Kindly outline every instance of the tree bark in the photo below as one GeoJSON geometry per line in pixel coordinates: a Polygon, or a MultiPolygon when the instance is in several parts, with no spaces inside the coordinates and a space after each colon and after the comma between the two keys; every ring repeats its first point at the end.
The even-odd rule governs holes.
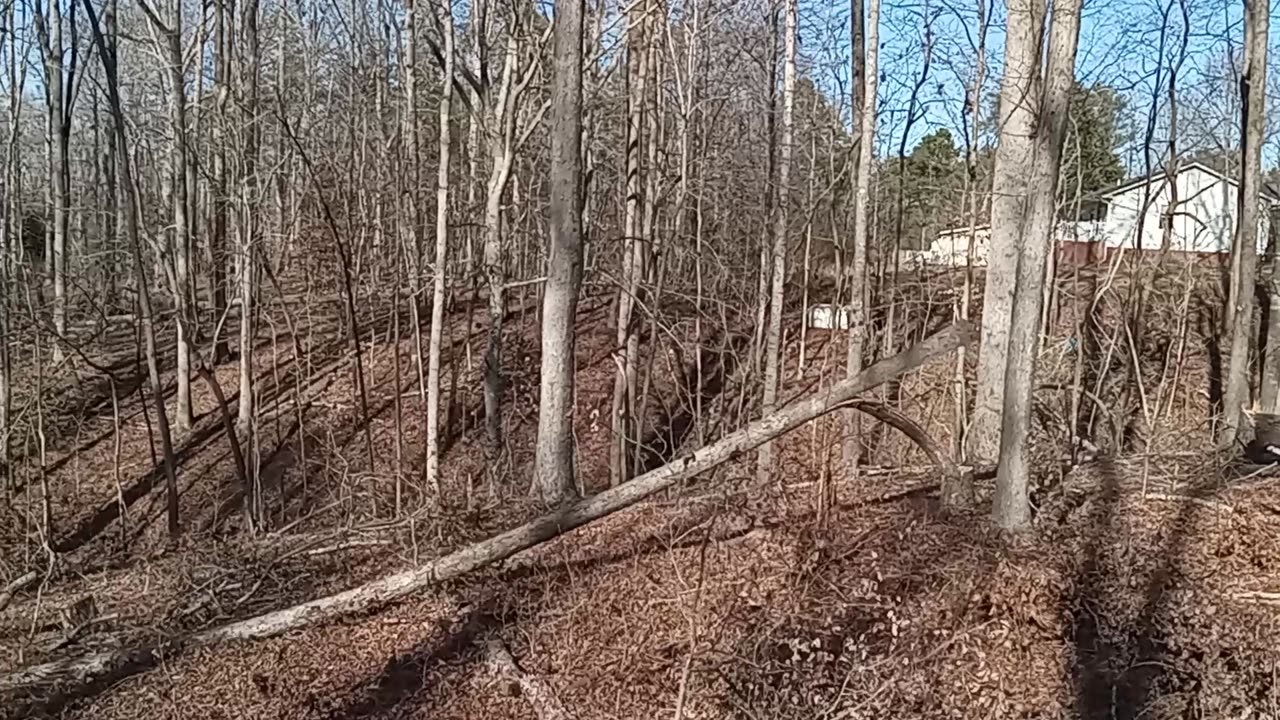
{"type": "Polygon", "coordinates": [[[1040,97],[1039,60],[1040,39],[1043,34],[1045,9],[1043,4],[1016,0],[1009,6],[1004,75],[1001,84],[999,115],[1000,139],[996,151],[991,214],[991,227],[982,314],[982,338],[979,354],[973,413],[966,440],[970,461],[992,461],[997,457],[1000,445],[1001,417],[1004,404],[1005,381],[1018,261],[1033,169],[1035,123],[1038,104],[1030,99],[1040,97]]]}
{"type": "Polygon", "coordinates": [[[425,478],[429,488],[438,496],[440,491],[439,470],[440,390],[441,345],[445,320],[444,307],[449,238],[448,222],[449,210],[451,146],[451,109],[453,97],[454,51],[455,36],[451,2],[445,1],[439,20],[443,37],[444,55],[441,98],[439,108],[439,148],[436,201],[436,220],[430,333],[428,346],[425,478]]]}
{"type": "Polygon", "coordinates": [[[632,318],[639,288],[643,182],[642,173],[651,169],[642,169],[641,150],[645,129],[645,92],[648,70],[647,53],[651,52],[647,42],[649,2],[633,2],[628,12],[627,43],[627,96],[628,117],[624,148],[626,168],[623,229],[624,235],[617,305],[615,352],[619,353],[611,407],[610,482],[613,487],[627,480],[631,454],[634,450],[636,417],[633,379],[635,360],[631,341],[632,318]]]}
{"type": "Polygon", "coordinates": [[[63,356],[63,343],[67,330],[66,284],[67,262],[67,239],[70,223],[70,165],[69,148],[71,117],[69,98],[72,92],[71,77],[64,78],[63,48],[63,20],[60,0],[49,0],[46,17],[44,8],[37,6],[35,10],[36,21],[44,43],[44,61],[46,73],[46,99],[48,118],[50,157],[49,175],[52,210],[52,234],[51,251],[45,259],[50,269],[54,293],[52,313],[55,332],[59,337],[53,345],[54,362],[60,361],[63,356]]]}
{"type": "MultiPolygon", "coordinates": [[[[787,249],[787,236],[789,223],[790,187],[794,138],[794,113],[796,80],[797,0],[785,0],[784,15],[784,58],[781,133],[774,215],[771,281],[769,301],[769,317],[765,340],[763,411],[767,415],[776,408],[781,362],[782,319],[785,296],[787,249]]],[[[766,442],[759,448],[757,474],[760,483],[767,482],[772,473],[773,457],[772,443],[766,442]]]]}
{"type": "MultiPolygon", "coordinates": [[[[1239,255],[1238,274],[1233,276],[1231,301],[1236,308],[1224,405],[1224,421],[1220,440],[1225,442],[1236,438],[1243,406],[1249,404],[1250,354],[1254,344],[1253,307],[1255,293],[1257,234],[1261,219],[1261,153],[1266,121],[1266,80],[1269,26],[1269,6],[1259,0],[1249,0],[1246,4],[1244,71],[1241,79],[1244,107],[1242,119],[1243,135],[1242,161],[1236,241],[1233,255],[1239,255]]],[[[1269,348],[1263,366],[1263,394],[1269,408],[1264,412],[1274,412],[1280,388],[1280,360],[1269,348]]],[[[1280,302],[1274,279],[1278,277],[1273,257],[1273,284],[1269,292],[1272,323],[1277,323],[1277,306],[1280,302]]],[[[1268,346],[1280,343],[1280,335],[1269,335],[1268,346]]]]}
{"type": "Polygon", "coordinates": [[[489,565],[630,506],[658,492],[695,477],[839,407],[860,395],[974,339],[968,323],[955,323],[904,352],[878,362],[856,377],[848,378],[751,423],[713,443],[619,486],[565,506],[516,528],[427,563],[336,594],[207,630],[163,647],[154,645],[91,653],[79,657],[33,666],[0,676],[0,690],[39,686],[58,681],[84,681],[116,670],[126,663],[149,661],[155,651],[176,646],[190,648],[231,641],[261,639],[348,614],[367,611],[489,565]]]}
{"type": "Polygon", "coordinates": [[[557,5],[554,56],[555,69],[551,126],[551,214],[547,281],[543,298],[539,416],[535,477],[545,503],[555,506],[576,495],[573,432],[575,377],[575,326],[578,299],[583,275],[582,210],[583,0],[563,0],[557,5]]]}
{"type": "MultiPolygon", "coordinates": [[[[993,511],[996,524],[1005,529],[1019,531],[1030,527],[1029,476],[1026,454],[1031,425],[1034,381],[1039,345],[1047,258],[1054,248],[1056,233],[1056,195],[1062,146],[1073,85],[1081,6],[1080,0],[1054,0],[1048,39],[1049,48],[1042,98],[1033,93],[1025,98],[1037,114],[1034,126],[1031,193],[1021,234],[1021,250],[1018,255],[1013,311],[1010,325],[1000,435],[999,465],[993,511]]],[[[1010,13],[1039,13],[1039,5],[1018,0],[1010,5],[1010,13]]],[[[1035,36],[1023,36],[1020,40],[1039,47],[1035,36]]],[[[1043,32],[1043,17],[1032,23],[1043,32]]]]}
{"type": "MultiPolygon", "coordinates": [[[[849,301],[849,325],[846,349],[846,378],[861,373],[866,336],[868,331],[866,274],[870,181],[874,165],[874,155],[876,120],[876,100],[878,93],[878,49],[880,0],[871,0],[865,21],[860,10],[852,15],[854,36],[865,33],[865,46],[855,47],[854,73],[861,73],[862,85],[855,92],[859,122],[858,139],[858,155],[854,170],[854,220],[849,301]]],[[[844,435],[842,451],[845,476],[850,479],[855,478],[861,453],[860,418],[851,409],[844,414],[844,435]]],[[[850,0],[858,4],[862,0],[850,0]]]]}

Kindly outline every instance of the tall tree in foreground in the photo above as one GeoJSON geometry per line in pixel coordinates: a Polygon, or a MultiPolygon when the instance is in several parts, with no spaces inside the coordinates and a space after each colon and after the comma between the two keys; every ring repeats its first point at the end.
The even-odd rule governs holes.
{"type": "Polygon", "coordinates": [[[104,72],[104,80],[110,108],[120,168],[120,177],[127,202],[125,212],[126,230],[134,265],[149,381],[163,454],[166,489],[168,532],[172,538],[179,533],[178,493],[173,445],[164,399],[158,364],[153,311],[143,258],[141,232],[139,226],[140,207],[139,186],[135,181],[127,134],[127,127],[120,97],[115,46],[106,42],[90,0],[83,0],[94,41],[104,72]]]}
{"type": "MultiPolygon", "coordinates": [[[[769,305],[770,309],[765,341],[765,371],[763,398],[763,414],[768,415],[776,409],[781,359],[782,313],[785,293],[790,181],[794,138],[794,113],[796,81],[797,0],[785,0],[784,17],[784,58],[781,137],[778,170],[777,197],[774,209],[772,263],[769,305]]],[[[759,448],[757,475],[761,482],[767,481],[772,471],[773,442],[767,442],[759,448]]]]}
{"type": "Polygon", "coordinates": [[[551,120],[551,178],[550,235],[547,280],[543,301],[541,353],[541,385],[535,473],[543,499],[548,504],[558,504],[575,495],[572,421],[574,416],[576,310],[583,272],[582,231],[582,192],[583,0],[558,0],[555,17],[553,106],[551,120]]]}
{"type": "MultiPolygon", "coordinates": [[[[1241,82],[1242,100],[1242,174],[1238,199],[1238,219],[1232,255],[1232,275],[1229,300],[1235,309],[1231,340],[1231,349],[1224,400],[1224,416],[1219,440],[1224,443],[1232,441],[1236,435],[1243,406],[1249,403],[1249,359],[1253,335],[1253,311],[1255,284],[1257,237],[1260,218],[1261,152],[1265,127],[1266,77],[1269,25],[1269,4],[1260,0],[1246,0],[1244,64],[1241,82]]],[[[1274,347],[1280,338],[1270,334],[1263,370],[1262,394],[1266,412],[1276,412],[1280,368],[1274,347]]],[[[1274,320],[1280,300],[1273,278],[1269,296],[1274,320]]]]}
{"type": "Polygon", "coordinates": [[[1025,0],[1014,0],[1008,4],[1008,27],[998,112],[999,138],[996,153],[991,205],[991,233],[983,301],[981,336],[973,412],[966,440],[970,460],[995,460],[999,451],[1011,317],[1013,313],[1015,281],[1020,251],[1023,245],[1022,228],[1031,192],[1029,188],[1034,167],[1034,135],[1040,96],[1040,49],[1045,20],[1045,5],[1025,0]]]}
{"type": "MultiPolygon", "coordinates": [[[[444,318],[446,268],[448,256],[448,234],[451,146],[451,109],[453,97],[454,55],[455,35],[451,0],[443,0],[439,21],[443,38],[443,54],[442,91],[439,108],[439,150],[437,184],[435,244],[430,331],[426,379],[427,393],[425,466],[425,478],[429,488],[439,496],[440,371],[444,318]]],[[[409,32],[414,32],[412,25],[409,32]]]]}
{"type": "MultiPolygon", "coordinates": [[[[867,325],[867,290],[865,285],[867,256],[870,179],[874,161],[876,117],[875,109],[878,90],[878,56],[880,0],[871,0],[864,24],[860,0],[852,0],[851,22],[854,47],[854,108],[858,123],[858,153],[854,167],[854,220],[849,303],[849,332],[846,349],[846,377],[853,377],[861,373],[867,325]]],[[[856,474],[860,454],[859,419],[857,410],[847,410],[844,415],[843,463],[846,477],[850,479],[856,474]]]]}
{"type": "MultiPolygon", "coordinates": [[[[1030,432],[1035,369],[1039,346],[1046,263],[1056,238],[1056,191],[1072,86],[1079,31],[1081,0],[1053,0],[1047,34],[1043,6],[1036,0],[1011,0],[1009,7],[1010,29],[1006,43],[1006,65],[1029,58],[1032,71],[1028,76],[1030,93],[1002,94],[1002,104],[1012,97],[1029,104],[1034,120],[1030,137],[1030,182],[1023,217],[1008,217],[1001,231],[1017,230],[1016,234],[1002,236],[1001,241],[1016,248],[1016,271],[1012,313],[1009,324],[999,450],[999,465],[993,511],[996,525],[1009,530],[1025,530],[1031,520],[1028,490],[1027,438],[1030,432]],[[1041,78],[1036,70],[1041,61],[1039,39],[1048,35],[1047,65],[1041,78]]],[[[1012,168],[997,152],[997,172],[1015,170],[1020,178],[1025,168],[1012,168]]],[[[1013,147],[1020,151],[1025,146],[1019,141],[1013,147]]],[[[989,350],[984,337],[983,355],[989,350]]]]}

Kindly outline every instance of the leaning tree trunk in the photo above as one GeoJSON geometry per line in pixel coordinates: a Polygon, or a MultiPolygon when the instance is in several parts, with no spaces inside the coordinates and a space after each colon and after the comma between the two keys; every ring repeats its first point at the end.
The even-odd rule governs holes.
{"type": "MultiPolygon", "coordinates": [[[[1056,238],[1056,200],[1061,151],[1074,76],[1081,6],[1080,0],[1053,0],[1051,27],[1048,33],[1049,52],[1041,98],[1033,92],[1022,100],[1038,110],[1033,139],[1033,170],[1020,253],[1017,258],[1017,271],[1006,368],[998,471],[993,512],[996,525],[1012,531],[1028,528],[1030,519],[1027,449],[1031,425],[1034,379],[1040,336],[1041,313],[1043,308],[1046,263],[1056,238]]],[[[1029,19],[1033,34],[1020,36],[1019,41],[1039,48],[1035,40],[1043,35],[1044,16],[1042,6],[1034,1],[1016,0],[1009,7],[1011,23],[1015,13],[1029,19]]]]}
{"type": "Polygon", "coordinates": [[[577,303],[583,274],[582,211],[583,0],[569,0],[558,5],[555,31],[553,103],[551,122],[551,215],[547,281],[543,299],[539,417],[535,474],[544,502],[555,506],[575,495],[573,432],[575,373],[575,330],[577,303]]]}

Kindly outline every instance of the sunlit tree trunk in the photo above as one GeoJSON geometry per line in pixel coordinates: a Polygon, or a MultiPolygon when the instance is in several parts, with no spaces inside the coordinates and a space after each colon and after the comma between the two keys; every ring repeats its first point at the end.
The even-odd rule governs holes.
{"type": "MultiPolygon", "coordinates": [[[[1007,530],[1024,530],[1030,525],[1028,442],[1031,426],[1035,372],[1040,339],[1046,264],[1055,243],[1058,177],[1075,67],[1081,8],[1080,0],[1053,0],[1051,25],[1047,34],[1049,49],[1043,84],[1033,82],[1031,93],[1019,96],[1036,112],[1033,128],[1030,196],[1021,225],[1012,318],[1010,323],[1000,435],[999,465],[993,511],[995,524],[1007,530]]],[[[1016,37],[1011,30],[1006,42],[1033,45],[1038,61],[1040,44],[1035,40],[1045,34],[1043,8],[1033,1],[1017,0],[1010,4],[1010,18],[1026,16],[1032,33],[1016,37]]],[[[1006,64],[1010,62],[1011,49],[1006,51],[1006,64]]]]}
{"type": "Polygon", "coordinates": [[[1008,360],[1010,323],[1019,253],[1023,243],[1022,231],[1030,193],[1029,188],[1034,168],[1034,135],[1038,103],[1030,99],[1040,97],[1039,60],[1040,38],[1043,31],[1045,10],[1042,4],[1016,0],[1009,8],[1008,31],[998,113],[1000,133],[996,154],[992,196],[991,227],[983,304],[981,335],[974,405],[967,438],[967,454],[971,460],[994,460],[999,454],[1001,421],[1005,388],[1005,372],[1008,360]]]}
{"type": "Polygon", "coordinates": [[[551,120],[551,220],[546,290],[543,297],[539,418],[535,476],[544,502],[556,505],[576,495],[573,434],[575,375],[575,329],[578,298],[583,274],[582,236],[583,24],[583,0],[563,0],[557,4],[554,53],[553,106],[551,120]]]}
{"type": "Polygon", "coordinates": [[[446,275],[448,260],[449,233],[448,229],[450,184],[451,140],[451,107],[453,95],[454,51],[454,30],[451,1],[445,0],[439,21],[444,41],[442,87],[439,111],[439,150],[437,179],[435,243],[430,332],[428,352],[425,478],[428,485],[438,497],[440,488],[439,477],[440,384],[441,345],[443,336],[446,275]]]}

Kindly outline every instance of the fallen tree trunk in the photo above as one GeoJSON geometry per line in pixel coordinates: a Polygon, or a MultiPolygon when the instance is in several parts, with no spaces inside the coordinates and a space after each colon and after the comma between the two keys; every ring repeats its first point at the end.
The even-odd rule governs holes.
{"type": "Polygon", "coordinates": [[[784,407],[711,444],[609,490],[569,504],[518,527],[425,564],[346,591],[215,628],[180,639],[171,639],[145,646],[95,653],[24,668],[0,677],[0,692],[61,682],[85,682],[104,675],[117,674],[149,665],[157,652],[234,641],[266,638],[347,614],[369,611],[445,580],[453,579],[494,563],[625,508],[656,493],[712,469],[760,445],[855,400],[857,396],[974,340],[973,330],[967,322],[957,322],[902,353],[876,363],[859,374],[784,407]]]}

